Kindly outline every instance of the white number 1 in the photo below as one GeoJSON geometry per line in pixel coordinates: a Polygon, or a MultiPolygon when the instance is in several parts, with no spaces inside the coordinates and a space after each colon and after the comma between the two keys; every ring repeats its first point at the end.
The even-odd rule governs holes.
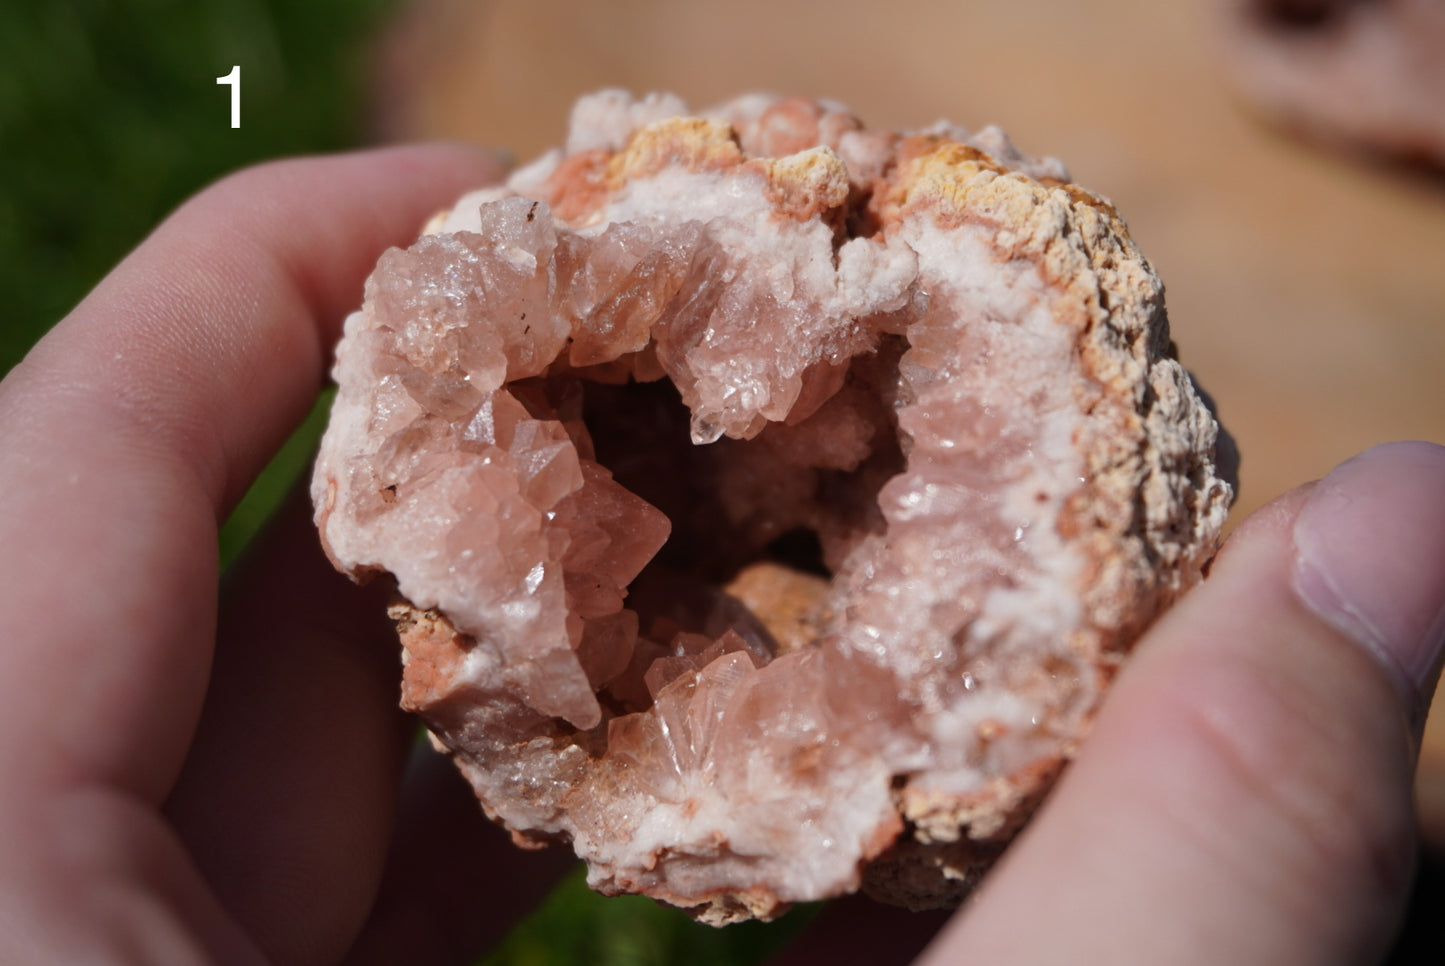
{"type": "Polygon", "coordinates": [[[230,85],[231,89],[231,128],[240,128],[240,67],[236,64],[227,75],[217,78],[216,83],[230,85]]]}

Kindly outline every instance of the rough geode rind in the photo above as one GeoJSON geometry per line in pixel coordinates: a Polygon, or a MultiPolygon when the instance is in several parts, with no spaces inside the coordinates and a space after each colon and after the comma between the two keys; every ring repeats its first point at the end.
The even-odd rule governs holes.
{"type": "Polygon", "coordinates": [[[1233,491],[1216,467],[1217,424],[1172,354],[1160,283],[1108,202],[1069,183],[1059,163],[1022,157],[995,128],[972,135],[946,125],[908,135],[868,130],[837,104],[749,96],[697,117],[674,98],[605,92],[578,103],[568,144],[441,215],[415,245],[383,256],[337,351],[339,391],[312,485],[323,543],[341,571],[395,578],[405,663],[403,705],[418,712],[473,785],[484,808],[523,844],[569,840],[602,892],[644,892],[719,924],[860,888],[916,908],[956,902],[1017,829],[1075,749],[1119,661],[1158,612],[1197,580],[1214,550],[1233,491]]]}

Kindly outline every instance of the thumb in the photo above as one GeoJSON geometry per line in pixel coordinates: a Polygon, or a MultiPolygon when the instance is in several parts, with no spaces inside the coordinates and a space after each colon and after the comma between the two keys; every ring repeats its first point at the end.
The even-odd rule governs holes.
{"type": "Polygon", "coordinates": [[[1243,523],[1215,563],[1211,577],[1152,628],[1100,714],[1093,735],[1039,817],[964,911],[933,944],[923,962],[1281,963],[1360,963],[1379,957],[1397,924],[1414,863],[1411,773],[1425,701],[1438,674],[1445,602],[1445,449],[1420,442],[1382,445],[1344,464],[1319,483],[1281,498],[1243,523]]]}

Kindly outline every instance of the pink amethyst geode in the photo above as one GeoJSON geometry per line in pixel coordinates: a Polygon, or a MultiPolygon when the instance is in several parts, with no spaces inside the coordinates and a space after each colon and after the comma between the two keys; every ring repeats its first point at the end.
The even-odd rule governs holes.
{"type": "Polygon", "coordinates": [[[313,481],[318,523],[329,556],[350,576],[394,578],[405,665],[402,698],[453,756],[486,810],[522,844],[569,841],[601,892],[644,892],[714,923],[775,915],[789,904],[860,889],[918,908],[956,902],[1019,827],[1082,738],[1104,690],[1132,643],[1164,606],[1195,582],[1215,547],[1233,490],[1216,465],[1217,424],[1172,354],[1160,284],[1109,203],[1071,184],[1058,162],[1023,157],[996,128],[970,134],[945,124],[910,135],[868,130],[835,103],[749,96],[693,117],[676,98],[604,92],[578,103],[566,147],[463,199],[411,247],[384,254],[337,351],[338,394],[313,481]]]}

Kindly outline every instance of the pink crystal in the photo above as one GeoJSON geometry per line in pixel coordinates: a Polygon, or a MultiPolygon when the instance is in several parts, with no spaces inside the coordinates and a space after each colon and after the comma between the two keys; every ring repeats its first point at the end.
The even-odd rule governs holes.
{"type": "Polygon", "coordinates": [[[1232,492],[1213,467],[1217,425],[1170,354],[1160,285],[1109,204],[1068,183],[1058,162],[1026,158],[995,128],[972,135],[947,125],[910,135],[868,131],[839,105],[749,96],[692,119],[675,99],[605,93],[578,104],[567,155],[547,155],[501,187],[468,195],[414,246],[384,255],[337,352],[338,398],[314,479],[319,526],[332,560],[353,576],[391,575],[407,665],[402,697],[450,751],[489,813],[525,841],[569,840],[600,890],[646,892],[717,924],[860,888],[918,907],[955,902],[1030,810],[1085,732],[1105,685],[1141,629],[1197,578],[1214,547],[1232,492]]]}

